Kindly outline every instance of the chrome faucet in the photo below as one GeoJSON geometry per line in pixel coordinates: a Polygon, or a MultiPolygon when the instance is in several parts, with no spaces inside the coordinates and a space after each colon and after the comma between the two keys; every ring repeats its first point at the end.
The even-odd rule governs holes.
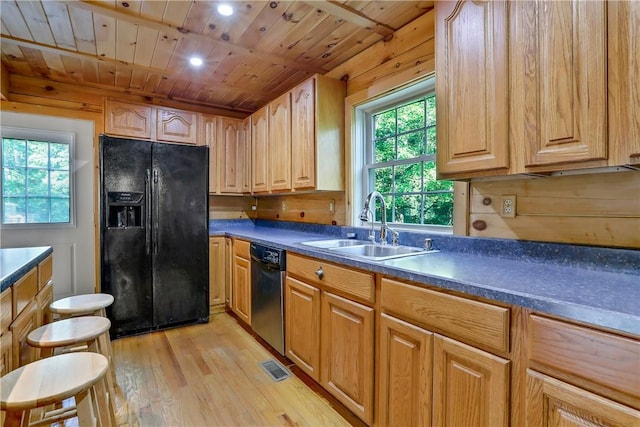
{"type": "MultiPolygon", "coordinates": [[[[381,217],[380,244],[385,246],[387,243],[386,237],[388,231],[392,233],[392,245],[397,246],[399,234],[387,225],[386,220],[386,203],[382,195],[377,191],[372,191],[366,198],[364,207],[359,217],[361,221],[366,222],[368,221],[369,212],[372,217],[372,223],[375,219],[375,215],[370,210],[370,205],[373,198],[373,200],[375,205],[375,198],[380,199],[381,211],[381,217]]],[[[375,237],[371,240],[375,243],[375,237]]]]}

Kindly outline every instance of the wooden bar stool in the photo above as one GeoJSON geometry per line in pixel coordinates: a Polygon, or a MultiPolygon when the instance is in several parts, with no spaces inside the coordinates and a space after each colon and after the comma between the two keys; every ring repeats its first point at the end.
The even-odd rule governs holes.
{"type": "MultiPolygon", "coordinates": [[[[80,316],[91,315],[106,317],[106,308],[114,302],[114,298],[111,294],[97,293],[85,294],[77,295],[60,299],[53,302],[49,306],[51,313],[59,315],[61,319],[80,316]]],[[[107,333],[99,338],[103,341],[102,345],[105,351],[104,355],[108,357],[110,364],[113,364],[110,338],[107,333]]],[[[111,382],[116,382],[113,369],[111,382]]]]}
{"type": "MultiPolygon", "coordinates": [[[[108,334],[111,323],[107,318],[99,316],[83,316],[64,319],[44,325],[30,332],[27,337],[28,344],[39,349],[42,357],[48,357],[56,351],[60,352],[91,351],[103,354],[109,360],[110,355],[105,345],[104,335],[108,334]]],[[[109,404],[109,411],[103,408],[105,414],[115,413],[115,396],[113,368],[110,361],[109,368],[113,372],[105,377],[108,394],[100,401],[109,404]]],[[[116,422],[108,422],[113,425],[116,422]]]]}
{"type": "Polygon", "coordinates": [[[65,318],[91,314],[106,317],[105,308],[111,305],[115,301],[112,295],[101,293],[95,293],[93,294],[85,294],[68,297],[57,300],[51,303],[49,307],[52,313],[58,314],[61,318],[65,318]]]}
{"type": "Polygon", "coordinates": [[[104,426],[103,421],[105,417],[100,412],[102,407],[109,407],[99,404],[96,389],[104,386],[104,378],[109,366],[108,359],[101,354],[90,352],[78,352],[58,355],[33,362],[10,372],[0,379],[0,409],[6,411],[5,426],[37,426],[49,424],[78,416],[79,426],[104,426]],[[74,406],[44,412],[41,419],[30,423],[32,410],[50,405],[61,405],[64,400],[72,397],[76,400],[74,406]]]}

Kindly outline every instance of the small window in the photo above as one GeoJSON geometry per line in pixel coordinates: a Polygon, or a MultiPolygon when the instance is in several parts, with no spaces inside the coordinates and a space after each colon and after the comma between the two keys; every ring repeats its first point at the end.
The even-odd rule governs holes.
{"type": "MultiPolygon", "coordinates": [[[[382,194],[387,206],[386,221],[390,223],[420,225],[451,226],[453,221],[453,182],[436,180],[436,121],[435,98],[432,86],[425,88],[418,93],[413,93],[396,100],[392,94],[387,100],[377,101],[375,107],[368,109],[362,117],[364,122],[365,160],[363,167],[363,197],[375,189],[382,194]]],[[[381,221],[380,205],[376,205],[375,220],[381,221]]]]}
{"type": "Polygon", "coordinates": [[[10,128],[2,127],[2,226],[23,225],[73,225],[73,134],[53,132],[31,131],[27,129],[10,128]]]}

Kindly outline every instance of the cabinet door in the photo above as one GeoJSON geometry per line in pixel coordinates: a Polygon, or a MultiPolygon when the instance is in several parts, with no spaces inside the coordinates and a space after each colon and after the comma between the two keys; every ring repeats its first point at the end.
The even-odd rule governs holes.
{"type": "Polygon", "coordinates": [[[152,137],[153,122],[152,123],[153,111],[151,106],[131,104],[112,100],[105,100],[105,133],[118,136],[125,136],[134,138],[149,139],[152,137]]]}
{"type": "Polygon", "coordinates": [[[285,316],[286,348],[286,356],[316,381],[320,381],[319,371],[320,365],[320,290],[291,277],[287,277],[285,298],[286,304],[285,316]]]}
{"type": "MultiPolygon", "coordinates": [[[[522,84],[523,96],[514,103],[515,110],[524,112],[524,141],[525,167],[538,166],[603,159],[607,158],[607,67],[606,54],[607,42],[606,1],[547,1],[537,0],[525,2],[514,2],[518,25],[514,26],[516,31],[522,31],[516,38],[513,51],[514,61],[522,63],[522,84]]],[[[553,169],[571,168],[571,165],[554,167],[553,169]]]]}
{"type": "Polygon", "coordinates": [[[240,172],[241,178],[240,185],[241,185],[240,189],[242,193],[251,193],[251,118],[250,116],[243,120],[241,125],[240,142],[239,140],[240,146],[239,152],[241,153],[241,157],[238,161],[237,167],[240,172]]]}
{"type": "Polygon", "coordinates": [[[209,194],[218,194],[220,189],[219,170],[220,145],[217,133],[217,117],[213,116],[202,116],[201,133],[200,137],[203,141],[203,143],[209,147],[209,194]]]}
{"type": "Polygon", "coordinates": [[[3,376],[7,373],[13,370],[13,344],[12,335],[11,331],[7,331],[0,336],[0,376],[3,376]]]}
{"type": "Polygon", "coordinates": [[[268,142],[270,160],[269,175],[270,191],[277,191],[290,190],[291,188],[291,98],[290,93],[287,93],[277,98],[269,104],[269,144],[268,142]]]}
{"type": "Polygon", "coordinates": [[[53,300],[53,282],[49,281],[36,295],[37,313],[37,327],[47,324],[53,321],[53,315],[49,307],[53,300]]]}
{"type": "Polygon", "coordinates": [[[15,369],[25,365],[35,360],[37,355],[36,348],[30,346],[27,341],[27,337],[30,332],[37,328],[37,305],[35,301],[31,301],[26,307],[12,323],[10,327],[13,341],[12,345],[13,349],[13,368],[15,369]]]}
{"type": "Polygon", "coordinates": [[[640,57],[640,1],[608,1],[607,6],[608,30],[608,106],[609,128],[609,143],[611,164],[616,165],[632,164],[636,165],[640,164],[640,116],[638,112],[640,105],[640,57]]]}
{"type": "Polygon", "coordinates": [[[165,108],[157,108],[156,127],[156,140],[162,141],[182,143],[195,145],[197,142],[197,113],[165,108]]]}
{"type": "Polygon", "coordinates": [[[502,1],[476,2],[467,1],[449,2],[436,2],[436,75],[441,77],[436,79],[437,126],[437,168],[439,174],[464,176],[468,172],[509,168],[509,123],[508,119],[509,103],[507,16],[507,4],[502,1]]]}
{"type": "Polygon", "coordinates": [[[268,172],[269,166],[269,158],[273,154],[269,152],[269,122],[268,115],[269,109],[267,105],[252,115],[251,123],[252,159],[252,192],[256,193],[269,191],[269,176],[268,172]]]}
{"type": "Polygon", "coordinates": [[[225,237],[209,237],[209,306],[217,308],[225,304],[225,292],[226,270],[226,258],[225,237]]]}
{"type": "Polygon", "coordinates": [[[321,331],[321,383],[324,387],[367,424],[372,423],[374,371],[374,309],[364,306],[332,294],[324,292],[322,296],[321,331]]]}
{"type": "Polygon", "coordinates": [[[249,325],[251,325],[251,301],[250,264],[249,260],[238,256],[234,256],[233,295],[233,311],[245,322],[249,325]]]}
{"type": "Polygon", "coordinates": [[[630,408],[542,374],[529,370],[527,374],[527,389],[526,408],[527,426],[532,427],[581,427],[602,426],[619,427],[640,425],[640,411],[630,408]]]}
{"type": "Polygon", "coordinates": [[[232,251],[232,240],[229,238],[225,238],[225,300],[227,308],[232,308],[232,292],[233,270],[233,263],[234,259],[232,251]]]}
{"type": "Polygon", "coordinates": [[[426,330],[389,316],[383,313],[380,317],[380,342],[378,372],[378,426],[431,426],[432,369],[433,334],[426,330]]]}
{"type": "Polygon", "coordinates": [[[245,154],[241,134],[242,121],[236,119],[220,117],[218,124],[218,139],[222,147],[221,154],[222,163],[221,161],[222,182],[221,191],[224,193],[242,193],[242,168],[245,154]]]}
{"type": "Polygon", "coordinates": [[[436,335],[434,345],[433,426],[463,426],[494,427],[507,426],[509,418],[509,377],[510,362],[486,352],[444,337],[436,335]]]}
{"type": "MultiPolygon", "coordinates": [[[[315,107],[316,103],[315,84],[315,77],[306,81],[292,90],[291,134],[292,148],[291,154],[292,162],[292,181],[294,189],[309,189],[316,187],[316,131],[315,127],[316,115],[315,107]]],[[[328,162],[334,159],[327,159],[328,162]]]]}

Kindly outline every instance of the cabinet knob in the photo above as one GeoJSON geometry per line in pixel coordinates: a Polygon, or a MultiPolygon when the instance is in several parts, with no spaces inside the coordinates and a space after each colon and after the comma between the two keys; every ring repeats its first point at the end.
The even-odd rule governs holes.
{"type": "Polygon", "coordinates": [[[322,279],[324,275],[324,273],[322,267],[320,267],[316,270],[315,274],[319,277],[317,278],[322,279]]]}

